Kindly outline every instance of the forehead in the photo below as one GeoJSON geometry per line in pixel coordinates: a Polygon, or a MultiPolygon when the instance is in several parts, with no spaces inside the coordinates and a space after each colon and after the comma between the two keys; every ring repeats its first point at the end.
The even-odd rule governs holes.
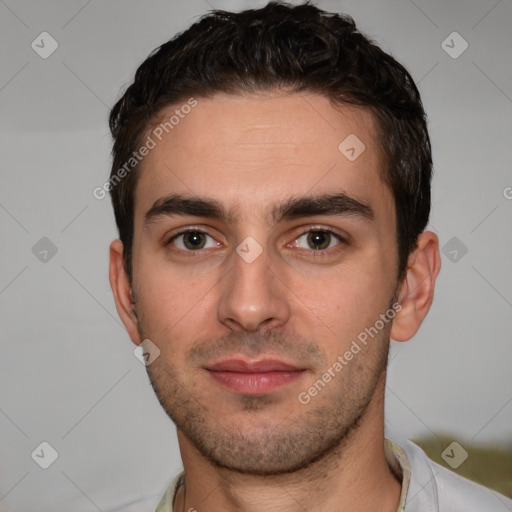
{"type": "Polygon", "coordinates": [[[333,106],[326,97],[316,94],[282,93],[254,94],[243,96],[218,94],[210,98],[197,98],[194,108],[183,108],[191,102],[184,101],[166,108],[147,134],[156,144],[142,162],[135,198],[135,218],[142,216],[163,196],[177,193],[193,196],[214,198],[239,215],[239,219],[252,219],[286,197],[337,192],[344,192],[367,203],[372,202],[375,210],[388,209],[392,204],[391,194],[380,178],[382,166],[381,156],[376,146],[376,123],[370,111],[353,105],[333,106]]]}

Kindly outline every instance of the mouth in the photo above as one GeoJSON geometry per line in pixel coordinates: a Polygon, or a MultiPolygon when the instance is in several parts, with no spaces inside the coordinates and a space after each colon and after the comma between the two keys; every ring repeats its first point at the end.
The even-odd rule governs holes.
{"type": "Polygon", "coordinates": [[[239,358],[235,359],[224,359],[204,368],[212,378],[219,384],[228,389],[237,393],[248,395],[260,395],[267,394],[280,388],[297,380],[305,374],[306,369],[295,366],[276,359],[261,359],[253,361],[239,358]]]}

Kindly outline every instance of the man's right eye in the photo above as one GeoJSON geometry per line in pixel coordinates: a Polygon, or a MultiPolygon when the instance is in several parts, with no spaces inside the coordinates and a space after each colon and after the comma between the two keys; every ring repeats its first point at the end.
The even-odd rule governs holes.
{"type": "Polygon", "coordinates": [[[166,245],[173,245],[177,248],[184,251],[196,251],[200,249],[204,249],[217,247],[221,244],[217,242],[209,235],[203,231],[195,230],[186,230],[172,236],[166,245]]]}

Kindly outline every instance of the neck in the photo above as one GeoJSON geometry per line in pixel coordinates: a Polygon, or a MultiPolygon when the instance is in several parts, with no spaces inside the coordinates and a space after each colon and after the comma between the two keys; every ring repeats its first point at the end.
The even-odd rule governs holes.
{"type": "Polygon", "coordinates": [[[248,475],[215,466],[203,457],[181,431],[177,431],[186,478],[185,485],[178,491],[174,511],[179,512],[191,510],[214,512],[259,512],[264,509],[279,512],[321,512],[396,512],[402,486],[393,474],[386,461],[384,449],[383,406],[384,380],[380,385],[360,422],[336,449],[309,466],[293,473],[273,476],[248,475]]]}

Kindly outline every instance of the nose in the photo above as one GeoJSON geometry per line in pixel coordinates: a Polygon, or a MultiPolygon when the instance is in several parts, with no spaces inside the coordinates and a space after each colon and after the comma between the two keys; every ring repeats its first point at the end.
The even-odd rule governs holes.
{"type": "Polygon", "coordinates": [[[234,330],[252,331],[265,330],[279,327],[288,321],[290,312],[286,286],[279,277],[278,269],[271,262],[268,254],[264,250],[255,260],[245,259],[237,253],[233,253],[233,266],[221,284],[220,297],[218,303],[218,318],[220,322],[234,330]]]}

